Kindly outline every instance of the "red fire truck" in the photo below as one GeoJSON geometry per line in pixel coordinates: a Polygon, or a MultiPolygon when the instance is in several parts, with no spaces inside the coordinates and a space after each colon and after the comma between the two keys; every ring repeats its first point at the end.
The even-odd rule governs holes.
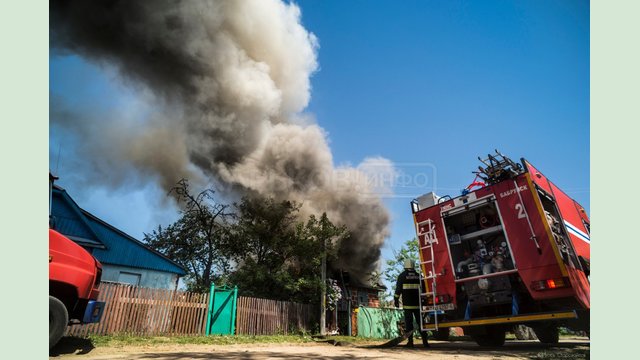
{"type": "Polygon", "coordinates": [[[447,339],[450,327],[460,327],[481,346],[500,346],[504,344],[506,332],[521,324],[531,327],[541,342],[554,343],[558,341],[558,327],[563,326],[575,330],[589,332],[590,288],[589,272],[590,264],[590,220],[584,208],[555,185],[541,172],[523,158],[518,164],[497,152],[481,160],[474,182],[457,197],[439,197],[431,192],[412,201],[412,209],[419,243],[423,288],[421,292],[422,329],[433,331],[437,339],[447,339]]]}
{"type": "MultiPolygon", "coordinates": [[[[105,303],[97,300],[99,293],[98,287],[101,279],[102,267],[99,261],[94,258],[91,254],[73,241],[54,230],[49,229],[49,348],[51,349],[63,336],[68,325],[74,324],[100,322],[105,303]]],[[[53,181],[57,178],[50,174],[50,195],[53,181]]]]}

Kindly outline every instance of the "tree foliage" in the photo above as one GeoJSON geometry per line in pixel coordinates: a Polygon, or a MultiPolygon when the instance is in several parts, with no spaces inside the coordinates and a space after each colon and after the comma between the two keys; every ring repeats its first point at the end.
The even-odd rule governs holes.
{"type": "Polygon", "coordinates": [[[251,199],[245,198],[240,204],[236,205],[238,220],[233,226],[233,234],[237,248],[234,253],[237,269],[232,273],[230,278],[233,283],[238,285],[242,293],[249,296],[305,302],[316,302],[321,288],[320,273],[320,265],[323,254],[327,253],[329,258],[335,255],[335,244],[346,233],[345,229],[332,224],[324,213],[319,219],[312,214],[305,223],[298,222],[299,205],[289,201],[276,202],[271,199],[251,199]]]}
{"type": "Polygon", "coordinates": [[[400,274],[404,269],[404,261],[407,259],[413,260],[416,265],[416,270],[420,273],[419,260],[419,244],[417,238],[406,240],[405,242],[398,251],[393,250],[393,258],[386,261],[386,266],[383,275],[384,280],[391,285],[389,292],[392,296],[395,290],[394,286],[395,286],[397,279],[400,274]]]}
{"type": "Polygon", "coordinates": [[[206,291],[212,282],[223,282],[231,267],[229,259],[229,221],[235,216],[229,212],[229,205],[215,203],[213,190],[208,189],[196,194],[191,193],[187,179],[182,179],[171,191],[182,206],[180,219],[164,228],[160,226],[149,234],[145,233],[144,240],[151,247],[161,252],[187,269],[186,283],[189,291],[206,291]]]}
{"type": "Polygon", "coordinates": [[[345,239],[348,233],[346,228],[334,225],[325,214],[318,216],[313,215],[301,220],[300,205],[294,202],[260,198],[245,198],[232,206],[216,203],[213,190],[206,190],[194,195],[191,191],[187,180],[182,180],[171,190],[183,207],[179,219],[174,223],[145,235],[145,241],[153,248],[160,251],[187,269],[186,283],[189,290],[206,291],[212,282],[218,285],[237,285],[241,295],[311,303],[318,303],[322,286],[320,264],[325,253],[329,262],[336,257],[337,244],[345,239]]]}

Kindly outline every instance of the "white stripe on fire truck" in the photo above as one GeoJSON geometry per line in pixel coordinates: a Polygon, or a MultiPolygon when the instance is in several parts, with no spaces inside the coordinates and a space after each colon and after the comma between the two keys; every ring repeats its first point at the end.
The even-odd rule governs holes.
{"type": "Polygon", "coordinates": [[[582,240],[588,242],[586,243],[590,243],[590,237],[586,234],[570,223],[568,221],[564,220],[564,222],[569,232],[573,233],[575,235],[582,240]]]}

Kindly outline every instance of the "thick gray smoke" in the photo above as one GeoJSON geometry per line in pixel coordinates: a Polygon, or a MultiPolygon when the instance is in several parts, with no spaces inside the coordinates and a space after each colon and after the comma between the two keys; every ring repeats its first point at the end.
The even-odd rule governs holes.
{"type": "Polygon", "coordinates": [[[354,168],[335,168],[323,129],[305,120],[303,112],[310,99],[310,76],[317,68],[316,56],[317,40],[300,24],[300,9],[294,4],[286,4],[276,0],[246,0],[242,1],[50,1],[50,41],[53,52],[76,54],[107,68],[114,68],[122,81],[145,94],[144,100],[154,111],[144,119],[108,119],[79,108],[67,109],[52,96],[51,124],[83,136],[84,155],[100,155],[101,163],[87,165],[95,177],[116,186],[131,172],[157,178],[161,186],[168,188],[181,178],[210,178],[242,195],[265,196],[301,201],[304,214],[326,212],[333,221],[347,226],[353,233],[352,239],[340,245],[341,266],[361,278],[376,268],[390,217],[378,197],[372,196],[371,188],[360,171],[354,168]]]}

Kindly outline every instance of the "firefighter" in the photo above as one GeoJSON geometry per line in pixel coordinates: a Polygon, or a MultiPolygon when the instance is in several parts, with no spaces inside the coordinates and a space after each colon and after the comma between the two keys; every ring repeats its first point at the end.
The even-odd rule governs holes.
{"type": "MultiPolygon", "coordinates": [[[[420,304],[420,289],[421,283],[419,274],[414,270],[414,262],[408,259],[404,261],[404,271],[398,277],[395,292],[394,301],[394,305],[397,309],[399,306],[400,295],[402,297],[405,325],[405,331],[411,333],[408,338],[407,347],[413,347],[413,335],[412,335],[414,329],[413,325],[414,317],[418,324],[421,324],[419,304],[420,304]]],[[[424,347],[429,347],[427,333],[422,330],[420,333],[424,347]]]]}

